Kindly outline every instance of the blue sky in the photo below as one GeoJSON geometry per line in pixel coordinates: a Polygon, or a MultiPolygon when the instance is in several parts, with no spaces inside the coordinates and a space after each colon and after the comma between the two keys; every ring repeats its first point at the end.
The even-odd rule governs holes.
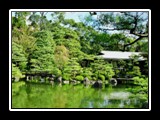
{"type": "MultiPolygon", "coordinates": [[[[83,17],[90,14],[88,13],[90,12],[65,12],[65,14],[66,18],[75,19],[77,21],[79,21],[79,17],[83,17]]],[[[50,18],[51,20],[51,12],[48,12],[47,16],[49,20],[50,18]]],[[[15,12],[12,12],[13,17],[15,14],[15,12]]],[[[144,17],[146,17],[146,14],[143,14],[145,15],[141,15],[144,17]]],[[[134,14],[135,14],[135,12],[131,12],[134,14]]],[[[107,13],[105,12],[101,12],[102,13],[107,13]]],[[[100,12],[96,12],[99,14],[100,12]]],[[[113,13],[117,13],[119,12],[115,12],[113,13]]],[[[141,14],[141,12],[138,13],[141,14]]],[[[36,12],[36,11],[35,10],[35,12],[36,12]]]]}
{"type": "MultiPolygon", "coordinates": [[[[65,18],[68,19],[73,19],[77,22],[80,22],[85,16],[89,15],[89,12],[65,12],[65,18]]],[[[50,21],[52,17],[51,16],[51,12],[49,12],[47,13],[47,17],[50,21]]],[[[16,15],[15,14],[15,12],[12,12],[12,16],[16,15]]]]}
{"type": "MultiPolygon", "coordinates": [[[[84,17],[89,15],[89,12],[65,12],[65,18],[68,19],[73,19],[77,22],[81,22],[84,18],[84,17]]],[[[47,13],[47,17],[50,21],[52,19],[51,14],[53,12],[49,12],[47,13]]],[[[145,17],[143,18],[147,17],[147,14],[145,14],[141,16],[145,17]]],[[[98,16],[92,16],[93,19],[97,17],[98,16]]],[[[13,17],[15,14],[15,12],[12,12],[13,17]]],[[[99,14],[99,12],[96,13],[99,14]]],[[[116,13],[118,12],[113,12],[116,13]]],[[[141,13],[140,12],[140,14],[141,14],[141,13]]]]}
{"type": "MultiPolygon", "coordinates": [[[[73,19],[77,22],[80,22],[82,18],[83,19],[85,16],[89,15],[89,12],[65,12],[65,18],[68,19],[73,19]]],[[[51,17],[50,13],[48,13],[47,18],[50,19],[51,19],[51,17]]]]}

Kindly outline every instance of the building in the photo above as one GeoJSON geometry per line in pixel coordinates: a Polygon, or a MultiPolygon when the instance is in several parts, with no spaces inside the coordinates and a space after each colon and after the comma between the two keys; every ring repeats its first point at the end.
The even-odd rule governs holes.
{"type": "Polygon", "coordinates": [[[138,61],[144,61],[147,59],[145,58],[141,55],[143,53],[139,52],[129,52],[115,51],[101,51],[98,56],[99,56],[105,59],[112,60],[128,60],[132,59],[132,56],[136,56],[134,55],[139,56],[138,59],[138,61]]]}
{"type": "Polygon", "coordinates": [[[100,57],[110,62],[116,61],[114,62],[121,60],[127,61],[128,60],[134,60],[134,56],[138,56],[137,57],[138,65],[137,63],[137,62],[133,62],[133,65],[137,65],[139,66],[142,74],[148,74],[148,70],[145,68],[147,64],[146,65],[147,57],[148,54],[141,52],[128,52],[124,51],[126,52],[118,51],[101,51],[98,55],[98,57],[100,57]]]}

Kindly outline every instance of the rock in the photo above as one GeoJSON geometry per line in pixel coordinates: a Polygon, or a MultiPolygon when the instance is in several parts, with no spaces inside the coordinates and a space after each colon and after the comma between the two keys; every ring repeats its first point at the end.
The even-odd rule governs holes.
{"type": "Polygon", "coordinates": [[[114,86],[118,85],[117,84],[117,80],[115,78],[111,78],[110,81],[110,83],[114,86]]]}
{"type": "Polygon", "coordinates": [[[92,86],[92,87],[97,88],[102,88],[102,81],[101,80],[97,80],[92,86]]]}
{"type": "Polygon", "coordinates": [[[90,83],[89,79],[86,77],[85,77],[83,82],[85,86],[86,85],[89,85],[90,83]]]}
{"type": "Polygon", "coordinates": [[[92,81],[94,80],[90,81],[91,86],[92,85],[97,81],[92,81]]]}
{"type": "Polygon", "coordinates": [[[62,83],[62,77],[61,76],[57,78],[56,82],[61,83],[62,83]]]}
{"type": "Polygon", "coordinates": [[[51,75],[52,79],[53,78],[57,77],[55,75],[51,75]]]}
{"type": "Polygon", "coordinates": [[[69,81],[63,81],[64,84],[69,84],[69,81]]]}
{"type": "Polygon", "coordinates": [[[142,105],[141,109],[142,108],[149,108],[149,106],[148,101],[145,101],[142,105]]]}
{"type": "Polygon", "coordinates": [[[15,77],[14,81],[17,82],[19,81],[19,78],[17,77],[15,77]]]}
{"type": "Polygon", "coordinates": [[[50,83],[53,87],[54,84],[54,81],[52,80],[51,79],[50,83]]]}
{"type": "Polygon", "coordinates": [[[71,85],[72,84],[76,84],[78,82],[75,80],[70,80],[71,85]]]}
{"type": "Polygon", "coordinates": [[[12,78],[12,81],[16,80],[14,79],[16,78],[12,78]]]}
{"type": "Polygon", "coordinates": [[[77,80],[77,84],[80,84],[82,82],[78,81],[77,80]]]}
{"type": "Polygon", "coordinates": [[[26,81],[29,81],[29,76],[26,76],[26,81]]]}
{"type": "Polygon", "coordinates": [[[44,83],[45,82],[44,78],[41,78],[41,79],[40,83],[44,83]]]}
{"type": "Polygon", "coordinates": [[[48,81],[49,80],[50,81],[54,81],[54,78],[53,77],[49,77],[48,81]]]}

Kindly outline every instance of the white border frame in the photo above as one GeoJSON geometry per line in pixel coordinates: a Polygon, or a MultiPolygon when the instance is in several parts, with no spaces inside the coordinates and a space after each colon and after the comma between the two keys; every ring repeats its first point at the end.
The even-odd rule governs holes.
{"type": "Polygon", "coordinates": [[[151,109],[151,10],[149,9],[10,9],[9,12],[9,110],[12,111],[150,111],[151,109]],[[12,103],[11,98],[12,97],[11,94],[11,84],[12,80],[11,75],[11,66],[12,68],[11,59],[11,18],[12,12],[14,12],[15,11],[45,11],[43,12],[48,11],[56,11],[73,12],[87,12],[91,11],[91,12],[95,11],[102,12],[109,11],[107,12],[111,11],[115,12],[122,11],[144,11],[149,12],[149,109],[66,109],[68,108],[64,109],[34,109],[35,108],[31,109],[12,109],[11,106],[12,103]]]}

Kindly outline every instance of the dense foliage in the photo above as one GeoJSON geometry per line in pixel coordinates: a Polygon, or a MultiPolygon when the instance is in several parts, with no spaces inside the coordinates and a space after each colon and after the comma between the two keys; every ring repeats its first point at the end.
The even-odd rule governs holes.
{"type": "Polygon", "coordinates": [[[97,20],[91,18],[94,16],[87,16],[84,22],[77,22],[72,19],[65,19],[65,12],[51,12],[52,19],[48,21],[47,16],[48,12],[15,12],[15,14],[12,18],[12,78],[15,78],[16,81],[24,77],[23,72],[30,71],[47,71],[51,72],[58,77],[61,76],[63,80],[73,80],[82,81],[86,77],[90,80],[95,80],[99,79],[103,81],[111,79],[116,73],[120,73],[120,75],[125,75],[134,76],[135,82],[143,87],[145,92],[147,89],[148,65],[148,60],[146,64],[145,69],[147,72],[143,73],[140,69],[139,64],[136,60],[134,61],[125,61],[121,60],[116,62],[107,62],[101,58],[97,59],[96,57],[101,50],[119,51],[123,50],[127,51],[140,52],[148,52],[148,22],[146,18],[142,17],[143,12],[131,13],[125,12],[121,12],[116,15],[112,13],[107,13],[97,14],[97,20]],[[113,69],[116,67],[120,67],[127,68],[123,72],[113,69]],[[120,31],[111,33],[106,29],[120,31]],[[128,34],[132,34],[134,36],[129,36],[128,34]],[[130,32],[126,33],[127,29],[130,32]],[[108,27],[111,26],[111,29],[108,27]]]}

